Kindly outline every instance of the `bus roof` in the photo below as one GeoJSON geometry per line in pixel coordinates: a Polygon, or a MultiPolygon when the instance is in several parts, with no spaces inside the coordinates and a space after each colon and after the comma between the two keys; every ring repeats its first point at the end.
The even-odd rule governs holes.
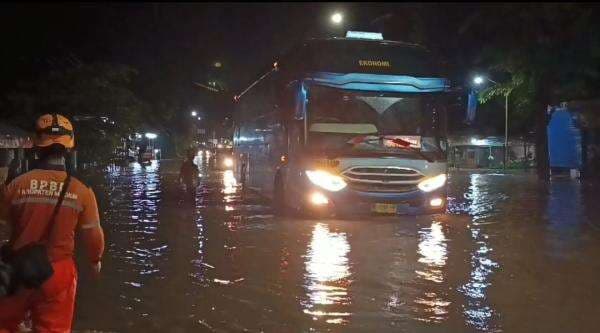
{"type": "Polygon", "coordinates": [[[400,75],[418,77],[441,77],[439,66],[430,52],[425,48],[419,45],[395,41],[381,40],[372,40],[333,37],[332,38],[308,39],[290,51],[281,61],[282,69],[287,64],[292,71],[308,72],[355,73],[389,75],[400,75]]]}
{"type": "Polygon", "coordinates": [[[308,43],[322,41],[333,41],[352,42],[350,43],[357,42],[362,42],[379,44],[400,46],[404,47],[413,48],[417,48],[422,50],[428,52],[428,49],[423,46],[418,44],[405,42],[401,41],[385,40],[377,40],[356,38],[336,37],[330,37],[328,38],[311,38],[306,40],[305,43],[308,43]]]}

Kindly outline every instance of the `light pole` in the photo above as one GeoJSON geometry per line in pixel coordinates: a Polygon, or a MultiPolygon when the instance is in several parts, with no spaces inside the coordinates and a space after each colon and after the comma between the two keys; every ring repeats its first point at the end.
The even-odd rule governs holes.
{"type": "MultiPolygon", "coordinates": [[[[504,151],[504,155],[503,168],[506,169],[508,158],[508,101],[510,90],[504,94],[505,98],[505,120],[504,151]]],[[[494,84],[494,85],[498,85],[498,82],[486,77],[480,76],[476,76],[473,80],[474,85],[479,85],[483,84],[486,80],[494,84]]]]}

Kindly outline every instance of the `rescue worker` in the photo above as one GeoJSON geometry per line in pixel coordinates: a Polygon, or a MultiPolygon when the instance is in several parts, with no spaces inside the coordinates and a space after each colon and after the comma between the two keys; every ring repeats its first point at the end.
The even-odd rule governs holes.
{"type": "Polygon", "coordinates": [[[100,272],[102,255],[104,250],[104,234],[99,222],[99,214],[96,199],[93,190],[74,177],[67,182],[67,188],[62,204],[58,209],[50,231],[46,229],[67,176],[66,157],[68,150],[74,147],[74,139],[73,126],[67,118],[56,114],[46,114],[37,119],[34,143],[39,159],[35,168],[13,180],[6,188],[0,206],[0,220],[6,220],[11,228],[9,248],[14,251],[40,241],[44,243],[54,272],[50,278],[42,284],[39,289],[26,289],[22,287],[14,294],[0,299],[0,332],[16,332],[18,326],[30,311],[34,332],[71,332],[77,282],[77,273],[74,261],[74,246],[75,232],[79,233],[87,248],[87,259],[96,275],[100,272]]]}
{"type": "Polygon", "coordinates": [[[196,153],[194,149],[191,149],[187,151],[186,157],[181,166],[179,178],[180,182],[184,184],[186,188],[186,192],[189,200],[195,200],[196,189],[198,181],[198,168],[194,162],[194,158],[196,157],[196,153]]]}

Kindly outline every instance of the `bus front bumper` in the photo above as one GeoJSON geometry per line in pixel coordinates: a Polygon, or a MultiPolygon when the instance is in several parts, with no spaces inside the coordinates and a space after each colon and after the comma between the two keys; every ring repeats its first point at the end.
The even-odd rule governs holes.
{"type": "Polygon", "coordinates": [[[306,192],[303,207],[321,215],[329,215],[327,214],[348,216],[355,215],[413,215],[434,214],[445,213],[447,202],[447,193],[446,186],[434,191],[428,193],[418,190],[402,193],[394,193],[362,192],[346,188],[338,192],[325,191],[315,187],[309,186],[306,192]]]}

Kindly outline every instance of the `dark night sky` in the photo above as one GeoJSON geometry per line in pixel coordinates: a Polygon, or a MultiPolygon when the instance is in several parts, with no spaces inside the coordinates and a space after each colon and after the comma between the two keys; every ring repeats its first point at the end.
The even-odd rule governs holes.
{"type": "MultiPolygon", "coordinates": [[[[139,71],[133,90],[143,100],[155,106],[168,98],[173,110],[202,104],[212,98],[192,84],[196,81],[206,81],[211,75],[213,61],[220,60],[224,66],[220,71],[230,88],[230,94],[238,93],[268,68],[281,52],[306,37],[341,35],[347,30],[381,31],[386,39],[420,43],[448,60],[451,80],[467,88],[474,73],[487,73],[501,81],[506,79],[506,73],[494,73],[482,51],[486,47],[495,51],[529,43],[511,33],[520,29],[504,29],[505,18],[499,16],[511,9],[513,26],[531,24],[527,15],[538,8],[538,4],[400,3],[242,3],[155,4],[136,3],[90,4],[0,4],[0,95],[15,88],[19,80],[35,79],[50,69],[63,66],[68,55],[87,63],[104,62],[129,65],[139,71]],[[336,9],[345,14],[345,25],[333,28],[328,18],[336,9]],[[519,14],[520,7],[529,9],[519,14]]],[[[569,40],[581,40],[569,35],[567,27],[577,25],[566,19],[561,26],[548,25],[547,34],[560,38],[564,29],[569,40]]],[[[495,109],[501,108],[500,100],[480,107],[499,117],[495,109]]],[[[499,129],[501,122],[492,117],[489,123],[499,129]]],[[[537,38],[531,46],[544,40],[537,38]]],[[[571,15],[579,12],[571,8],[571,15]]],[[[580,22],[576,16],[572,22],[580,22]]]]}
{"type": "MultiPolygon", "coordinates": [[[[130,65],[139,71],[134,87],[137,94],[144,100],[157,104],[168,98],[182,108],[195,108],[207,103],[208,93],[194,86],[193,81],[205,81],[215,69],[211,66],[217,59],[223,63],[222,73],[232,95],[238,93],[267,69],[278,55],[297,42],[308,37],[325,36],[343,36],[346,30],[381,31],[386,39],[413,42],[415,27],[420,27],[426,35],[437,36],[439,32],[448,34],[452,33],[448,26],[455,26],[467,17],[469,5],[459,5],[398,3],[260,3],[166,4],[125,3],[117,4],[0,4],[0,37],[4,46],[0,49],[0,93],[13,90],[19,80],[35,78],[50,69],[61,66],[59,61],[70,55],[86,63],[106,62],[130,65]],[[330,23],[329,16],[337,10],[344,14],[344,25],[336,28],[330,23]]],[[[455,38],[437,37],[435,41],[423,44],[428,47],[439,48],[457,54],[465,50],[454,46],[455,38]]]]}
{"type": "MultiPolygon", "coordinates": [[[[368,4],[279,4],[275,3],[259,4],[176,4],[65,4],[57,5],[9,4],[1,5],[0,28],[4,46],[2,47],[3,73],[37,70],[36,64],[42,64],[50,58],[71,53],[86,62],[104,61],[129,64],[143,71],[151,71],[156,66],[166,66],[178,74],[182,80],[201,79],[207,66],[218,58],[235,74],[232,84],[237,88],[244,85],[281,51],[297,40],[309,34],[343,34],[343,29],[333,29],[326,18],[337,8],[346,13],[346,20],[354,27],[362,26],[386,11],[386,5],[368,4]]],[[[4,81],[15,75],[5,75],[4,81]]]]}

